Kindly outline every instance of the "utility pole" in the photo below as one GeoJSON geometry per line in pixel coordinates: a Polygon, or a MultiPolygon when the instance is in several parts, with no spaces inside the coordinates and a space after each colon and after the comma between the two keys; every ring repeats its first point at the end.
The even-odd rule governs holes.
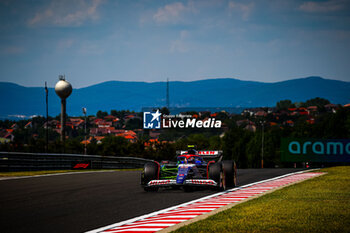
{"type": "Polygon", "coordinates": [[[46,153],[48,153],[48,93],[47,82],[45,82],[45,86],[46,98],[46,153]]]}
{"type": "Polygon", "coordinates": [[[169,78],[167,78],[167,82],[166,95],[166,105],[169,111],[170,111],[169,106],[170,108],[169,92],[169,78]]]}
{"type": "Polygon", "coordinates": [[[85,133],[84,142],[84,154],[87,155],[87,127],[86,129],[87,122],[87,118],[86,116],[87,110],[84,106],[82,109],[84,116],[84,135],[85,133]]]}
{"type": "Polygon", "coordinates": [[[265,121],[261,121],[260,123],[262,124],[262,142],[261,157],[261,168],[264,168],[264,125],[265,121]]]}

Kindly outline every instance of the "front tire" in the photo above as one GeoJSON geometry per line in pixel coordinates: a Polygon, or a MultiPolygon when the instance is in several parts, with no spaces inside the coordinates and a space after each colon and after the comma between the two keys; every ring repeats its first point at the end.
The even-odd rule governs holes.
{"type": "MultiPolygon", "coordinates": [[[[158,169],[158,165],[155,163],[150,162],[150,163],[145,163],[143,171],[141,175],[141,184],[143,185],[147,185],[149,181],[158,179],[158,174],[159,170],[158,169]]],[[[158,189],[158,187],[149,187],[147,186],[143,189],[147,192],[156,192],[158,189]]]]}

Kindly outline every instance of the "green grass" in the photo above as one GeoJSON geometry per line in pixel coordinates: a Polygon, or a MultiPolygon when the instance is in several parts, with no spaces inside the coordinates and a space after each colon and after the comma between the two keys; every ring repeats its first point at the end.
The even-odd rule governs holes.
{"type": "Polygon", "coordinates": [[[74,172],[83,172],[102,171],[138,171],[143,169],[139,168],[137,169],[118,169],[100,170],[95,169],[81,170],[58,170],[40,171],[30,171],[12,172],[0,172],[0,177],[11,177],[30,176],[44,175],[51,174],[67,173],[74,172]]]}
{"type": "Polygon", "coordinates": [[[350,232],[350,166],[348,167],[338,167],[323,169],[320,171],[329,173],[328,174],[297,184],[289,186],[258,198],[241,204],[203,220],[191,224],[174,231],[177,232],[350,232]]]}

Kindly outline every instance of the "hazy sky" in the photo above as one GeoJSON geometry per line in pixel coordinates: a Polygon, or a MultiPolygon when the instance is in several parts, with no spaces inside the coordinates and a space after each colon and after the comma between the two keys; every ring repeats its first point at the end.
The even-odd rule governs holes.
{"type": "Polygon", "coordinates": [[[150,81],[181,80],[186,81],[211,78],[223,78],[228,77],[249,80],[272,82],[309,76],[321,76],[325,78],[350,81],[350,0],[315,1],[273,0],[232,1],[228,0],[197,0],[181,1],[159,0],[25,0],[0,0],[0,81],[13,82],[26,86],[42,86],[46,80],[53,87],[57,81],[59,74],[66,74],[66,78],[76,88],[111,80],[136,81],[150,81]]]}

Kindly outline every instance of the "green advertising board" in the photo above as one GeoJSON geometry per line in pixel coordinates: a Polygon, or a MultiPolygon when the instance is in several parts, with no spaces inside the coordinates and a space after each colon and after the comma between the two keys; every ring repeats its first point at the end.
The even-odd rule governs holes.
{"type": "Polygon", "coordinates": [[[350,162],[350,139],[316,139],[294,138],[282,138],[281,145],[281,161],[284,162],[350,162]]]}

